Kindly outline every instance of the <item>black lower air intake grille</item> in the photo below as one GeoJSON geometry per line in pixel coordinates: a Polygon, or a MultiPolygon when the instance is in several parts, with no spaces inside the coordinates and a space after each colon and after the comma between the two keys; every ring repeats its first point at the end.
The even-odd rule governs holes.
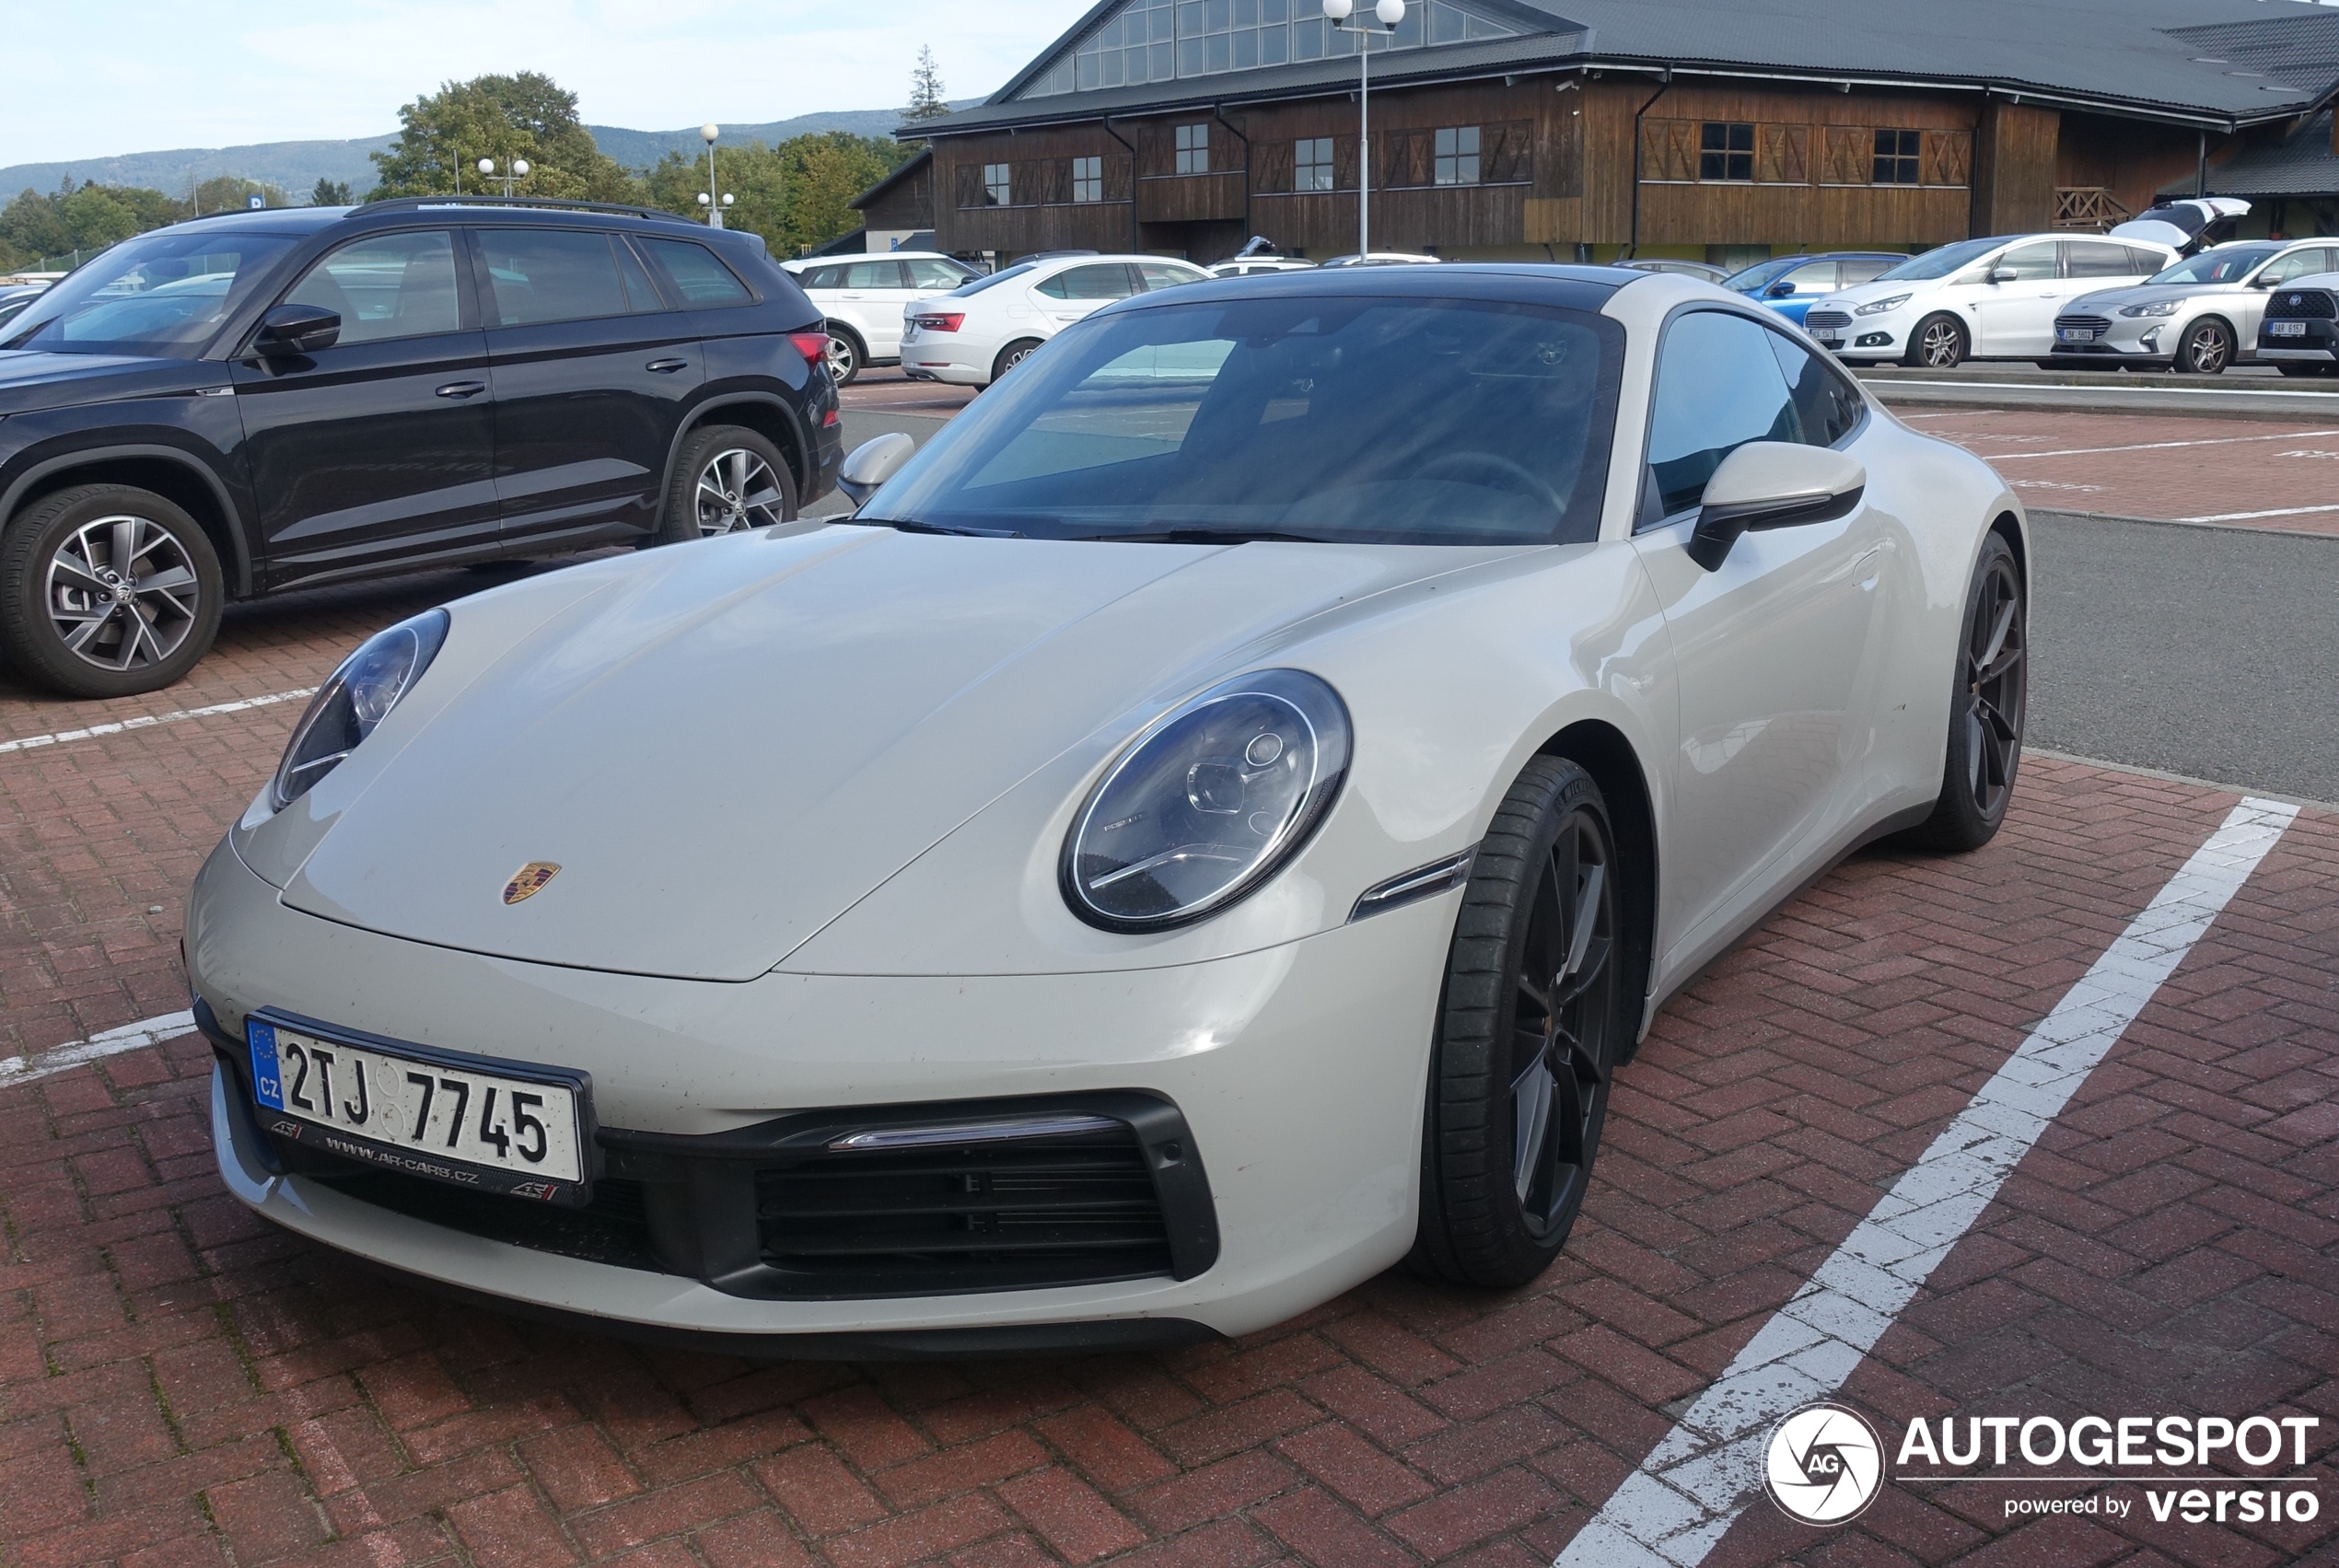
{"type": "Polygon", "coordinates": [[[662,1270],[652,1246],[642,1185],[622,1179],[604,1179],[595,1183],[589,1202],[582,1208],[562,1207],[490,1192],[474,1191],[422,1178],[370,1170],[352,1163],[346,1174],[323,1175],[321,1179],[346,1195],[413,1218],[496,1241],[588,1261],[654,1272],[662,1270]]]}
{"type": "Polygon", "coordinates": [[[755,1193],[763,1261],[807,1292],[854,1294],[1015,1288],[1168,1275],[1173,1271],[1169,1231],[1146,1158],[1132,1128],[1116,1121],[1092,1130],[933,1148],[847,1150],[756,1174],[755,1193]]]}

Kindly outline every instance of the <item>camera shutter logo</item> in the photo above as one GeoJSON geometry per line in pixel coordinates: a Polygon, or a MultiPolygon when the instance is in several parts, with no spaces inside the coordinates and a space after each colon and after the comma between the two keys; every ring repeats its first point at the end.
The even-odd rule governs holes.
{"type": "Polygon", "coordinates": [[[1818,1402],[1789,1413],[1774,1433],[1766,1455],[1765,1486],[1775,1504],[1789,1516],[1806,1525],[1831,1526],[1849,1522],[1867,1508],[1880,1489],[1883,1469],[1880,1440],[1865,1418],[1843,1406],[1818,1402]]]}

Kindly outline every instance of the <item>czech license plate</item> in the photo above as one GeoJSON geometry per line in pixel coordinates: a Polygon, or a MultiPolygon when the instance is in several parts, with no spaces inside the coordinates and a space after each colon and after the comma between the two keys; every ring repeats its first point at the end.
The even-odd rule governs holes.
{"type": "Polygon", "coordinates": [[[285,1016],[255,1012],[246,1022],[255,1092],[268,1131],[316,1148],[376,1167],[498,1193],[579,1205],[588,1199],[589,1080],[585,1074],[443,1051],[362,1037],[285,1016]]]}
{"type": "Polygon", "coordinates": [[[2056,334],[2059,341],[2066,343],[2088,343],[2095,341],[2099,334],[2095,329],[2088,328],[2059,328],[2056,334]]]}
{"type": "Polygon", "coordinates": [[[1839,332],[1832,329],[1814,329],[1811,333],[1813,340],[1821,345],[1831,347],[1839,346],[1842,340],[1839,332]]]}
{"type": "Polygon", "coordinates": [[[2275,320],[2265,323],[2267,335],[2280,337],[2302,337],[2306,335],[2307,323],[2302,320],[2275,320]]]}

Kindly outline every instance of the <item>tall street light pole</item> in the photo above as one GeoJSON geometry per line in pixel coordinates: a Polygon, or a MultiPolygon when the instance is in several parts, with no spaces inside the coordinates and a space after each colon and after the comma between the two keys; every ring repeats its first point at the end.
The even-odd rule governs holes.
{"type": "Polygon", "coordinates": [[[1334,31],[1360,37],[1359,232],[1358,253],[1360,262],[1369,255],[1369,190],[1371,175],[1368,110],[1370,43],[1376,34],[1391,37],[1406,13],[1405,0],[1378,0],[1371,13],[1380,25],[1378,29],[1368,25],[1344,26],[1354,13],[1354,0],[1321,0],[1323,13],[1334,31]]]}
{"type": "Polygon", "coordinates": [[[715,145],[720,134],[719,126],[712,122],[701,126],[700,134],[706,145],[709,168],[707,192],[703,200],[708,210],[708,226],[718,228],[724,227],[723,210],[724,203],[718,196],[715,145]]]}

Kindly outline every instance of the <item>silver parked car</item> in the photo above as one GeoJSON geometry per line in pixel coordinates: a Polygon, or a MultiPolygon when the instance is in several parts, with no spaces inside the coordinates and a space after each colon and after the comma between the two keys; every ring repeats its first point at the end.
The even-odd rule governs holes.
{"type": "Polygon", "coordinates": [[[2138,285],[2098,291],[2077,298],[2056,319],[2053,363],[2061,368],[2168,367],[2182,373],[2218,374],[2238,360],[2252,360],[2269,291],[2297,279],[2339,269],[2339,239],[2315,238],[2291,241],[2235,241],[2215,247],[2178,261],[2138,285]]]}

